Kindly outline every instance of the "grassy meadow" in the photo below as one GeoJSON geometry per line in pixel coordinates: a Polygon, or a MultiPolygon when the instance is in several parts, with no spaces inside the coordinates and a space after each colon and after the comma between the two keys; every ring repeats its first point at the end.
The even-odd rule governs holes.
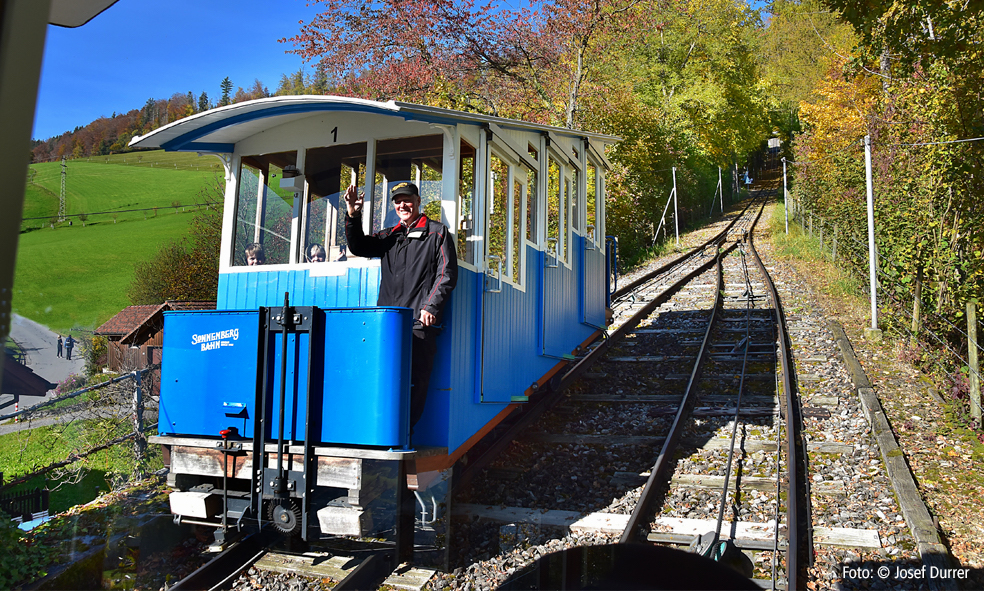
{"type": "MultiPolygon", "coordinates": [[[[121,211],[117,214],[92,215],[86,223],[143,218],[143,212],[122,212],[127,209],[170,208],[177,202],[184,206],[194,205],[198,191],[205,181],[223,173],[217,157],[191,154],[172,155],[161,151],[99,157],[86,160],[70,160],[66,162],[66,215],[121,211]]],[[[61,162],[31,164],[25,197],[23,231],[46,227],[50,217],[57,215],[61,181],[61,162]]],[[[76,218],[70,218],[74,224],[81,222],[76,218]]]]}
{"type": "MultiPolygon", "coordinates": [[[[211,167],[219,161],[214,157],[199,157],[194,154],[173,155],[162,152],[140,153],[68,161],[66,194],[68,214],[127,209],[148,209],[144,211],[90,216],[84,225],[78,217],[51,227],[48,220],[24,221],[19,241],[13,300],[13,311],[61,332],[77,327],[95,328],[129,304],[125,293],[133,277],[134,263],[150,260],[165,242],[186,236],[199,192],[222,170],[211,167]],[[141,163],[132,165],[128,162],[139,158],[141,163]],[[173,202],[180,202],[183,207],[173,208],[173,202]],[[202,170],[192,170],[196,161],[202,170]]],[[[24,217],[49,217],[57,214],[61,163],[32,164],[35,171],[26,191],[24,217]]]]}

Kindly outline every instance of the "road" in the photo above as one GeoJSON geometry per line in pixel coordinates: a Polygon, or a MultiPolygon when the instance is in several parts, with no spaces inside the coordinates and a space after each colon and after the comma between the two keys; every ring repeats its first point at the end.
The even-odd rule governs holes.
{"type": "MultiPolygon", "coordinates": [[[[57,333],[34,321],[14,314],[11,326],[11,337],[24,351],[27,357],[26,365],[38,375],[52,383],[61,382],[71,374],[83,373],[84,365],[80,349],[77,345],[73,351],[73,359],[58,358],[56,354],[57,333]]],[[[13,411],[14,395],[4,393],[0,395],[0,415],[13,411]]],[[[21,396],[19,402],[20,409],[28,408],[50,397],[51,391],[48,396],[21,396]]]]}

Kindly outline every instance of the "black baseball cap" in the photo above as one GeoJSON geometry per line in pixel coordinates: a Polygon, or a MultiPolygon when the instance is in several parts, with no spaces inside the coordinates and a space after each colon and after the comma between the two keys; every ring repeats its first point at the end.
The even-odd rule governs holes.
{"type": "Polygon", "coordinates": [[[400,195],[419,195],[418,187],[414,184],[409,182],[401,182],[398,183],[390,189],[390,196],[391,200],[400,195]]]}

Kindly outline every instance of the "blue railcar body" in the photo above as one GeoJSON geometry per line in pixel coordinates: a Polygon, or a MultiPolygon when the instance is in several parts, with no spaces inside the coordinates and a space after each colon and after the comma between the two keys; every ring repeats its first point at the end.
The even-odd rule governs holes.
{"type": "Polygon", "coordinates": [[[391,481],[375,463],[414,457],[418,472],[446,471],[489,430],[528,399],[606,327],[608,297],[604,229],[604,147],[618,138],[412,104],[329,97],[272,97],[203,112],[134,139],[133,146],[219,153],[226,171],[226,193],[216,312],[168,313],[165,320],[159,441],[170,449],[173,513],[214,524],[217,517],[208,501],[215,486],[225,490],[226,515],[257,515],[269,505],[274,520],[293,521],[288,499],[304,499],[296,511],[324,534],[363,534],[373,528],[367,504],[380,496],[366,484],[391,481]],[[410,310],[376,307],[380,280],[379,261],[350,256],[345,249],[343,191],[348,184],[360,185],[366,196],[365,232],[375,232],[393,216],[387,189],[406,180],[419,185],[425,214],[448,225],[459,255],[458,283],[447,304],[424,414],[409,440],[408,411],[411,323],[410,310]],[[219,461],[220,432],[245,442],[231,468],[219,461]],[[265,254],[262,266],[248,266],[244,252],[258,245],[265,254]],[[311,245],[321,245],[327,253],[326,263],[306,260],[311,245]],[[232,329],[240,336],[224,346],[199,336],[228,334],[232,329]],[[314,320],[288,322],[294,308],[280,309],[285,299],[314,320]],[[280,445],[280,391],[284,392],[284,447],[280,445]],[[271,478],[269,462],[276,455],[278,467],[271,478]],[[345,493],[325,501],[334,489],[345,493]]]}

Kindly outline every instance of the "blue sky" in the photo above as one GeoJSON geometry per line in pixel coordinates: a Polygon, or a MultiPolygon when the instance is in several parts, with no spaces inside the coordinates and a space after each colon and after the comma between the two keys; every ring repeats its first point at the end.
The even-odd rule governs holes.
{"type": "Polygon", "coordinates": [[[121,0],[81,28],[70,29],[49,25],[33,135],[36,139],[46,139],[85,124],[99,117],[142,107],[149,98],[168,98],[176,92],[192,92],[196,99],[204,90],[213,102],[218,102],[221,80],[228,75],[235,87],[250,87],[257,78],[273,92],[279,82],[281,74],[295,72],[303,63],[300,57],[284,53],[293,45],[277,43],[278,39],[297,34],[300,20],[310,21],[318,7],[307,7],[305,0],[170,0],[166,2],[151,2],[147,0],[121,0]]]}
{"type": "MultiPolygon", "coordinates": [[[[284,53],[294,46],[276,41],[299,32],[299,20],[310,21],[320,6],[308,7],[305,0],[172,0],[162,3],[145,0],[121,0],[83,26],[75,29],[49,26],[33,133],[35,139],[48,139],[102,117],[142,107],[149,98],[165,99],[177,92],[192,92],[196,99],[204,90],[214,104],[221,95],[220,83],[227,75],[236,87],[249,88],[257,78],[273,93],[282,74],[294,72],[304,64],[300,57],[284,53]]],[[[503,0],[509,6],[526,4],[517,0],[503,0]]],[[[751,0],[752,7],[761,7],[765,0],[751,0]]]]}

